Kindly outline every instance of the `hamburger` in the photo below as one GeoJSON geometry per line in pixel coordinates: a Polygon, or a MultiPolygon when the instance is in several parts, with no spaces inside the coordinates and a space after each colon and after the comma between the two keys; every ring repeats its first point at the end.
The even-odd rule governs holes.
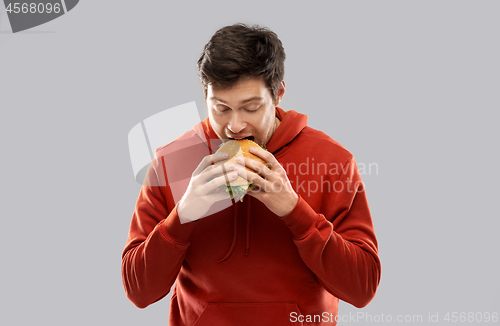
{"type": "MultiPolygon", "coordinates": [[[[230,140],[222,144],[219,148],[216,153],[228,153],[228,159],[218,162],[222,164],[228,162],[237,165],[236,158],[242,156],[252,159],[266,165],[266,162],[259,157],[249,152],[249,147],[260,147],[264,149],[264,147],[260,146],[252,140],[248,139],[238,139],[234,140],[230,140]]],[[[229,192],[231,199],[243,201],[243,198],[248,191],[254,188],[254,184],[246,180],[239,175],[238,178],[228,184],[220,186],[219,189],[229,192]]],[[[244,167],[249,171],[256,172],[248,167],[244,167]]]]}

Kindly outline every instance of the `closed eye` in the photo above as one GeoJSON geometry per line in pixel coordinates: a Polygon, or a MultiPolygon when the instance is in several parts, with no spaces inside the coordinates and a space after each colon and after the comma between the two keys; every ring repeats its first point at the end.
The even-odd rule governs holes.
{"type": "Polygon", "coordinates": [[[214,108],[216,112],[216,113],[220,114],[230,109],[227,106],[223,105],[218,105],[214,108]]]}
{"type": "Polygon", "coordinates": [[[258,106],[253,106],[245,108],[243,109],[246,111],[250,113],[256,112],[259,109],[260,105],[258,106]]]}
{"type": "MultiPolygon", "coordinates": [[[[220,104],[219,104],[215,106],[214,109],[217,114],[221,114],[227,111],[232,109],[228,107],[228,106],[220,104]]],[[[245,111],[251,113],[256,112],[260,107],[260,105],[254,105],[249,107],[241,108],[245,111]]]]}

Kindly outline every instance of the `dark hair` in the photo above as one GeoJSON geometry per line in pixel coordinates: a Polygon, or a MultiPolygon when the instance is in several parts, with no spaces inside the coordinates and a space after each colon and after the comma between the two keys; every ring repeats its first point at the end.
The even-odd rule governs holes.
{"type": "Polygon", "coordinates": [[[214,34],[206,45],[197,63],[199,77],[204,89],[205,99],[207,95],[207,87],[210,83],[214,88],[224,88],[236,84],[241,77],[262,77],[267,86],[270,90],[273,101],[276,101],[277,93],[284,76],[284,63],[286,56],[281,42],[275,33],[267,28],[256,25],[250,27],[244,24],[235,24],[220,29],[214,34]]]}

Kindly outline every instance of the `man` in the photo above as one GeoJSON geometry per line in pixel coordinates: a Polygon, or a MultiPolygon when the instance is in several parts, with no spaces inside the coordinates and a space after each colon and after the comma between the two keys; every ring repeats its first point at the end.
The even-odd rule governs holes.
{"type": "Polygon", "coordinates": [[[285,111],[277,106],[285,94],[284,71],[285,52],[277,35],[266,29],[238,24],[225,27],[216,32],[206,46],[198,62],[198,68],[208,109],[208,118],[174,141],[158,149],[138,198],[126,246],[123,252],[122,275],[127,296],[136,306],[143,308],[165,297],[175,281],[170,307],[169,325],[335,325],[339,298],[360,308],[367,305],[374,296],[380,280],[380,264],[375,233],[363,185],[352,154],[328,136],[307,126],[307,116],[293,111],[285,111]],[[235,165],[217,163],[225,158],[222,154],[206,155],[215,153],[217,143],[230,138],[252,138],[267,150],[255,146],[253,153],[263,159],[269,167],[246,159],[235,165]],[[238,176],[243,176],[258,186],[245,196],[243,202],[230,201],[226,192],[217,191],[219,187],[238,176]],[[247,171],[242,166],[248,166],[256,173],[247,171]]]}

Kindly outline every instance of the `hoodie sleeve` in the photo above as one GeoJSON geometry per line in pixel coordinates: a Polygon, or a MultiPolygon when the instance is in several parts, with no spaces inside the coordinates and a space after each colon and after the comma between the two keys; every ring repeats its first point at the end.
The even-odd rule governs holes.
{"type": "Polygon", "coordinates": [[[350,157],[334,189],[339,189],[322,195],[330,203],[325,211],[327,216],[316,213],[306,201],[300,196],[295,208],[287,215],[281,218],[290,229],[300,255],[307,266],[314,272],[325,289],[338,298],[359,308],[366,306],[374,298],[381,276],[381,266],[378,254],[378,246],[363,184],[353,157],[350,157]]]}
{"type": "Polygon", "coordinates": [[[188,248],[190,236],[195,223],[181,224],[172,198],[169,194],[168,183],[162,180],[167,176],[163,173],[162,164],[163,160],[156,156],[149,168],[138,198],[129,231],[127,242],[122,254],[122,280],[127,297],[139,308],[144,308],[167,295],[178,274],[188,248]]]}

